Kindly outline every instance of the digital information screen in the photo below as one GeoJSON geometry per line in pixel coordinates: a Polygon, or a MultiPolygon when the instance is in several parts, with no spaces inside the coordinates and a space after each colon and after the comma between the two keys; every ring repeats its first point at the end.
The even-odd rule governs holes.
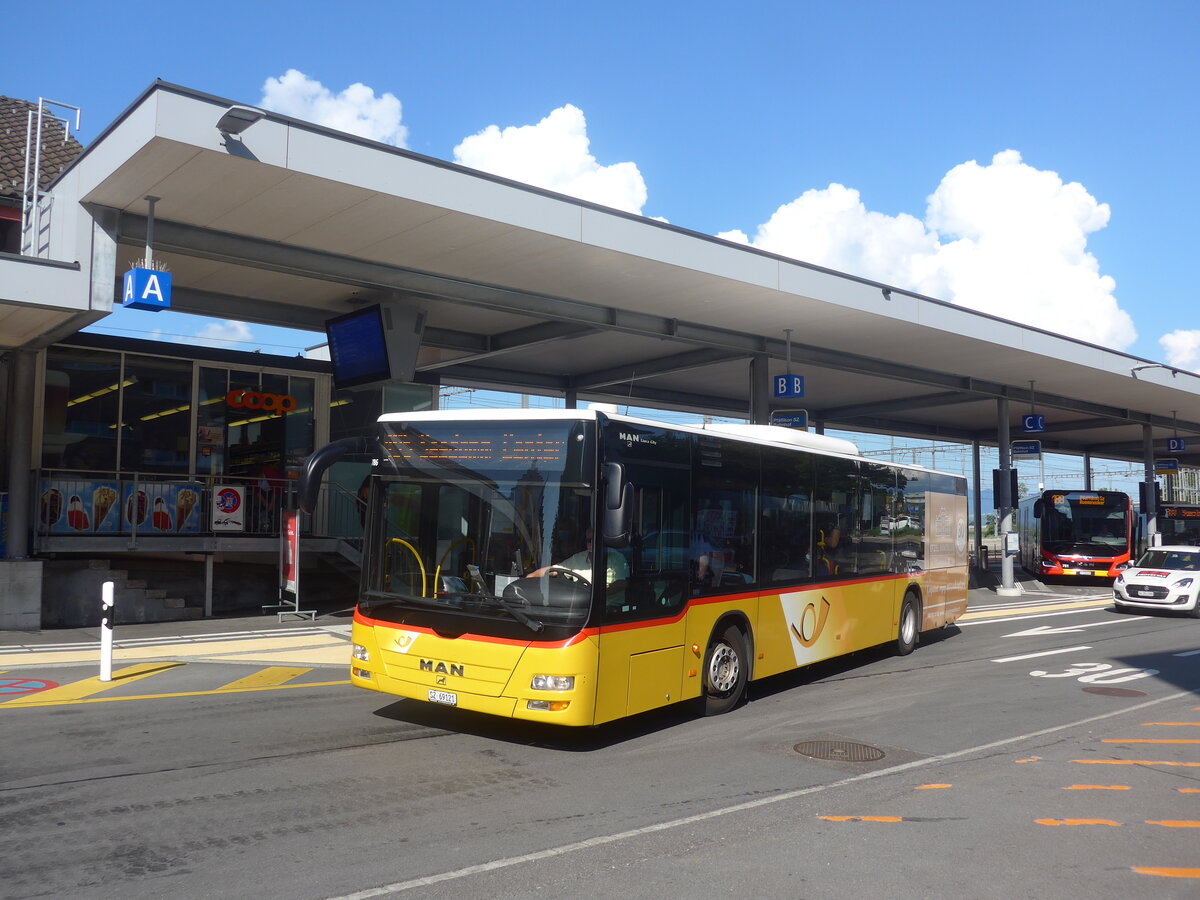
{"type": "Polygon", "coordinates": [[[392,377],[380,306],[373,306],[326,321],[326,328],[335,385],[339,390],[387,380],[392,377]]]}

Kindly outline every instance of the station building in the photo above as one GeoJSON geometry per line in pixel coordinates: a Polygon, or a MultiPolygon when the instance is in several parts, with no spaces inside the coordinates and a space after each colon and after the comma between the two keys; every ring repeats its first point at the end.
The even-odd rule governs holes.
{"type": "MultiPolygon", "coordinates": [[[[301,461],[329,440],[363,433],[382,412],[434,408],[442,383],[563,396],[568,405],[592,400],[741,417],[760,424],[802,411],[811,425],[946,440],[1000,447],[1002,470],[1026,410],[1045,412],[1044,449],[1142,461],[1150,482],[1169,437],[1196,436],[1180,463],[1200,463],[1200,376],[890,287],[446,163],[164,82],[155,82],[86,149],[70,136],[71,112],[58,105],[0,98],[0,492],[5,528],[0,555],[0,630],[95,624],[101,581],[118,583],[118,623],[261,610],[279,597],[280,516],[301,461]],[[327,320],[376,302],[409,314],[416,335],[411,365],[400,379],[337,391],[328,362],[82,333],[123,303],[123,274],[151,261],[172,276],[173,310],[320,332],[327,320]]],[[[361,535],[358,493],[367,463],[346,462],[333,470],[318,509],[303,522],[302,574],[307,596],[324,605],[352,603],[361,535]]]]}

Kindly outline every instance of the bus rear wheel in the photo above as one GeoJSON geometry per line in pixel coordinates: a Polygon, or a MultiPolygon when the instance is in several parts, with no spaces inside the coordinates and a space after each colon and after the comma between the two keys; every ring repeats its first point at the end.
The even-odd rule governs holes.
{"type": "Polygon", "coordinates": [[[896,647],[897,654],[902,656],[910,654],[916,647],[919,635],[919,612],[916,597],[911,593],[907,593],[904,598],[900,614],[896,647]]]}
{"type": "Polygon", "coordinates": [[[703,674],[703,709],[706,716],[718,715],[733,709],[743,697],[748,677],[748,662],[745,637],[736,626],[731,625],[726,627],[722,633],[711,640],[705,655],[703,674]]]}

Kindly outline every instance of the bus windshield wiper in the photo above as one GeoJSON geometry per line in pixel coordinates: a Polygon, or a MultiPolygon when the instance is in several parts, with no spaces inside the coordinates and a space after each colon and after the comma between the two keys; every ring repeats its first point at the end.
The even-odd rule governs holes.
{"type": "Polygon", "coordinates": [[[479,600],[495,608],[501,609],[534,632],[541,632],[544,627],[544,623],[531,617],[512,601],[499,594],[462,594],[464,598],[479,600]]]}
{"type": "Polygon", "coordinates": [[[432,608],[442,607],[446,604],[438,602],[435,598],[428,598],[412,594],[371,590],[363,593],[367,600],[359,604],[369,609],[379,607],[408,603],[413,605],[432,608]]]}

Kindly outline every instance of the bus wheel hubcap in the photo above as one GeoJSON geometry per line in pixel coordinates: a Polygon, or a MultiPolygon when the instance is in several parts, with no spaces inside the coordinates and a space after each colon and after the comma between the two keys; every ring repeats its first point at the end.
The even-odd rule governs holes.
{"type": "Polygon", "coordinates": [[[736,652],[728,644],[722,643],[715,647],[710,660],[709,669],[709,678],[712,688],[721,693],[725,693],[733,689],[739,679],[740,665],[736,652]]]}

